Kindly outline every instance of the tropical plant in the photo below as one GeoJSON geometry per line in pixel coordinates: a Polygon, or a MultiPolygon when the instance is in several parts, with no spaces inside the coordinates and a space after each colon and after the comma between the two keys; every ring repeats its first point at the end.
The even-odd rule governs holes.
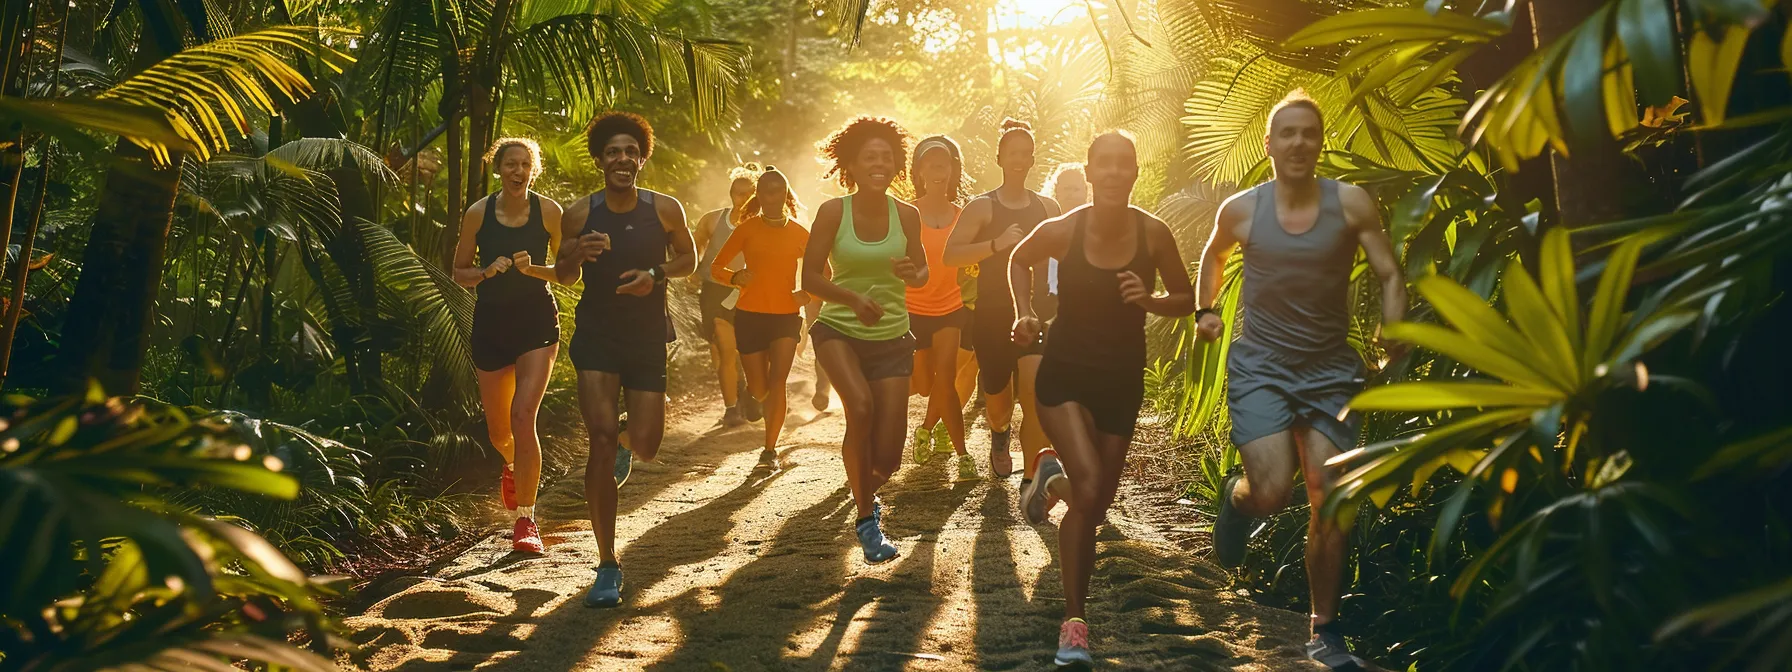
{"type": "Polygon", "coordinates": [[[212,488],[255,496],[290,499],[298,493],[298,481],[281,472],[282,460],[246,446],[225,422],[194,419],[181,409],[145,400],[103,397],[95,386],[87,395],[40,401],[14,396],[3,400],[4,427],[0,434],[0,538],[0,567],[9,588],[0,593],[0,667],[58,670],[113,668],[182,669],[246,660],[304,670],[332,670],[328,659],[288,643],[293,634],[306,633],[313,651],[328,652],[331,623],[318,601],[324,589],[259,535],[171,504],[168,495],[184,488],[212,488]]]}

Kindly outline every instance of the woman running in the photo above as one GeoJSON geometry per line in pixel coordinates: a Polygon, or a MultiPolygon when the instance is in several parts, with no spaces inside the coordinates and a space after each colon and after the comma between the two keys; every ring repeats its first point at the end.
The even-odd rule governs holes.
{"type": "Polygon", "coordinates": [[[708,269],[712,281],[741,289],[741,295],[735,309],[735,332],[750,395],[764,406],[765,436],[761,460],[776,464],[776,446],[786,415],[787,380],[794,359],[802,322],[800,308],[808,302],[808,295],[797,289],[798,264],[805,252],[809,238],[808,231],[795,221],[799,205],[783,174],[769,166],[758,178],[755,193],[737,212],[741,217],[708,269]],[[726,261],[737,255],[744,255],[745,265],[738,270],[730,270],[726,261]]]}
{"type": "MultiPolygon", "coordinates": [[[[1088,184],[1082,163],[1059,163],[1046,181],[1042,191],[1058,203],[1061,209],[1068,212],[1088,203],[1088,184]]],[[[1035,309],[1047,333],[1057,314],[1058,299],[1058,276],[1059,266],[1056,259],[1051,259],[1047,272],[1047,279],[1043,286],[1046,290],[1044,296],[1035,295],[1035,309]]],[[[1036,290],[1043,285],[1036,280],[1034,286],[1036,290]]]]}
{"type": "Polygon", "coordinates": [[[1025,183],[1035,163],[1035,141],[1029,124],[1009,118],[1003,122],[996,158],[1004,176],[1001,186],[972,200],[965,208],[951,236],[943,261],[949,266],[980,264],[977,293],[979,298],[971,330],[980,369],[979,379],[986,401],[986,415],[991,435],[991,471],[998,477],[1007,477],[1013,472],[1009,431],[1017,388],[1023,416],[1021,438],[1024,460],[1023,487],[1032,479],[1036,453],[1047,441],[1036,420],[1033,400],[1034,378],[1040,352],[1037,344],[1017,348],[1010,334],[1015,315],[1005,266],[1015,245],[1046,219],[1062,214],[1057,203],[1026,188],[1025,183]]]}
{"type": "Polygon", "coordinates": [[[1088,150],[1087,170],[1094,197],[1093,204],[1047,222],[1014,251],[1010,271],[1017,314],[1012,336],[1018,343],[1033,343],[1043,330],[1033,304],[1033,270],[1050,257],[1060,261],[1061,320],[1049,333],[1038,375],[1038,406],[1044,428],[1055,447],[1040,452],[1035,480],[1021,494],[1028,517],[1043,520],[1055,497],[1069,504],[1059,535],[1065,610],[1056,662],[1060,665],[1091,664],[1084,605],[1093,563],[1096,527],[1114,498],[1142,401],[1146,348],[1144,329],[1146,312],[1178,318],[1194,312],[1194,292],[1171,231],[1163,222],[1130,204],[1130,194],[1138,175],[1136,149],[1130,138],[1119,131],[1097,136],[1088,150]],[[1166,294],[1154,294],[1156,276],[1163,278],[1166,294]]]}
{"type": "Polygon", "coordinates": [[[529,190],[542,168],[538,143],[526,138],[502,138],[495,144],[487,161],[498,169],[502,189],[468,208],[463,217],[455,253],[454,280],[463,286],[477,288],[471,347],[490,441],[505,461],[500,484],[502,503],[517,514],[513,529],[513,550],[534,553],[544,550],[533,513],[543,464],[536,421],[559,344],[558,306],[546,284],[557,279],[552,262],[559,251],[562,209],[556,202],[529,190]]]}
{"type": "Polygon", "coordinates": [[[969,324],[970,313],[964,306],[955,268],[943,265],[944,249],[958,216],[965,183],[960,150],[947,136],[932,136],[917,143],[909,176],[917,197],[914,204],[921,214],[921,239],[926,252],[929,281],[925,286],[906,291],[911,330],[917,342],[911,390],[929,399],[923,423],[914,430],[912,449],[915,463],[926,463],[933,453],[957,452],[958,479],[969,480],[977,478],[976,464],[966,450],[962,405],[956,387],[962,330],[969,324]]]}
{"type": "Polygon", "coordinates": [[[703,251],[698,268],[706,271],[691,276],[694,281],[701,277],[699,295],[700,331],[710,347],[712,363],[715,367],[724,403],[723,426],[736,427],[756,419],[753,406],[740,399],[740,353],[736,344],[735,310],[728,302],[737,290],[713,279],[706,269],[719,258],[725,259],[724,265],[730,271],[742,269],[744,261],[738,256],[718,257],[723,244],[729,237],[738,213],[743,212],[743,206],[754,193],[757,166],[750,164],[731,170],[729,194],[732,206],[713,211],[700,218],[692,234],[696,246],[703,251]]]}
{"type": "Polygon", "coordinates": [[[820,146],[821,157],[832,164],[824,177],[834,177],[850,194],[825,202],[818,211],[802,266],[803,289],[826,301],[811,331],[820,362],[841,398],[847,415],[842,456],[857,510],[856,531],[867,563],[880,563],[895,557],[899,551],[883,537],[877,491],[901,465],[914,341],[906,308],[904,287],[923,287],[929,278],[920,236],[920,215],[916,208],[886,194],[893,181],[904,176],[908,134],[894,122],[885,118],[858,117],[828,137],[820,146]]]}

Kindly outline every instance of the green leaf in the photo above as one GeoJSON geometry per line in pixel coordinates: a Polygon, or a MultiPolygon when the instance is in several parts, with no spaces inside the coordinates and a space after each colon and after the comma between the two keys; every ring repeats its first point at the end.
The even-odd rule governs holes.
{"type": "Polygon", "coordinates": [[[1590,376],[1592,367],[1609,359],[1608,352],[1617,332],[1631,281],[1644,241],[1634,237],[1619,245],[1606,261],[1606,267],[1599,280],[1589,312],[1585,353],[1582,360],[1587,368],[1582,376],[1590,376]]]}
{"type": "Polygon", "coordinates": [[[1772,473],[1777,466],[1792,462],[1792,427],[1787,427],[1726,446],[1721,449],[1695,471],[1693,475],[1693,480],[1703,480],[1732,469],[1744,469],[1764,474],[1772,473]]]}
{"type": "Polygon", "coordinates": [[[1743,26],[1731,25],[1723,30],[1721,41],[1715,40],[1704,30],[1694,31],[1687,52],[1687,70],[1700,107],[1703,124],[1714,125],[1723,123],[1735,77],[1750,31],[1743,26]]]}
{"type": "Polygon", "coordinates": [[[1567,391],[1533,369],[1526,361],[1513,358],[1474,340],[1459,332],[1432,324],[1400,322],[1383,326],[1383,336],[1434,351],[1459,361],[1482,372],[1502,379],[1510,383],[1534,388],[1567,391]]]}
{"type": "Polygon", "coordinates": [[[1352,399],[1348,405],[1349,409],[1364,411],[1430,411],[1454,408],[1531,407],[1548,406],[1564,399],[1564,395],[1556,391],[1491,383],[1445,382],[1414,382],[1393,384],[1369,388],[1352,399]]]}
{"type": "Polygon", "coordinates": [[[1668,103],[1675,94],[1679,92],[1682,73],[1679,61],[1679,44],[1674,31],[1674,10],[1665,0],[1618,0],[1617,31],[1634,69],[1639,97],[1645,106],[1658,106],[1668,103]]]}
{"type": "Polygon", "coordinates": [[[29,100],[8,96],[0,96],[0,122],[20,123],[35,131],[43,132],[74,148],[90,151],[104,151],[105,147],[88,136],[87,131],[121,136],[139,144],[167,152],[191,152],[194,146],[174,131],[161,113],[154,109],[134,105],[97,100],[64,99],[60,100],[29,100]]]}
{"type": "Polygon", "coordinates": [[[1655,347],[1679,331],[1696,323],[1699,318],[1699,312],[1695,310],[1679,310],[1655,316],[1627,334],[1625,339],[1607,362],[1608,365],[1621,365],[1629,362],[1655,347]]]}
{"type": "Polygon", "coordinates": [[[1581,364],[1563,325],[1527,271],[1517,260],[1512,260],[1502,278],[1507,312],[1533,346],[1535,355],[1542,360],[1541,369],[1547,373],[1555,373],[1555,378],[1568,378],[1571,382],[1569,390],[1579,389],[1581,364]]]}
{"type": "Polygon", "coordinates": [[[1580,306],[1576,285],[1574,259],[1568,231],[1562,227],[1557,227],[1545,234],[1541,247],[1542,259],[1539,265],[1543,292],[1553,310],[1562,318],[1572,347],[1577,354],[1583,352],[1580,306]]]}
{"type": "MultiPolygon", "coordinates": [[[[1459,331],[1480,344],[1490,347],[1509,357],[1522,361],[1535,355],[1530,343],[1481,297],[1452,280],[1441,276],[1432,275],[1418,279],[1414,284],[1422,296],[1429,301],[1440,315],[1459,331]]],[[[1551,380],[1565,389],[1572,387],[1572,379],[1550,375],[1551,380]]],[[[1545,376],[1551,372],[1541,371],[1545,376]]]]}
{"type": "Polygon", "coordinates": [[[1284,42],[1285,47],[1292,49],[1327,46],[1366,36],[1387,40],[1456,39],[1467,41],[1487,41],[1504,34],[1510,28],[1504,24],[1450,11],[1441,11],[1434,15],[1417,8],[1379,8],[1344,13],[1322,19],[1291,35],[1284,42]]]}
{"type": "Polygon", "coordinates": [[[1604,5],[1565,38],[1572,40],[1562,66],[1562,89],[1564,93],[1569,129],[1579,138],[1590,141],[1606,131],[1605,124],[1601,116],[1602,104],[1600,83],[1604,75],[1605,44],[1604,39],[1611,12],[1611,5],[1604,5]]]}

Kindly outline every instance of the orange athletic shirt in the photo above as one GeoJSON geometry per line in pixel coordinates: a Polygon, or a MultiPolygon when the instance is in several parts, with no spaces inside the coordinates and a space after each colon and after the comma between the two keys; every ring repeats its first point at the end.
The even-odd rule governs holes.
{"type": "Polygon", "coordinates": [[[932,228],[923,224],[920,228],[929,276],[928,282],[920,288],[908,288],[906,296],[909,313],[927,316],[944,316],[964,306],[963,299],[955,268],[946,266],[943,260],[944,251],[951,233],[956,224],[956,212],[952,224],[942,228],[932,228]]]}
{"type": "MultiPolygon", "coordinates": [[[[792,295],[796,291],[798,266],[806,248],[809,232],[792,219],[780,226],[767,225],[759,215],[752,215],[735,227],[715,259],[721,261],[733,259],[736,254],[744,255],[745,269],[751,272],[749,281],[743,288],[735,309],[751,312],[770,314],[794,314],[799,312],[800,306],[792,295]]],[[[727,264],[711,262],[710,277],[718,283],[728,284],[733,272],[727,269],[727,264]]]]}

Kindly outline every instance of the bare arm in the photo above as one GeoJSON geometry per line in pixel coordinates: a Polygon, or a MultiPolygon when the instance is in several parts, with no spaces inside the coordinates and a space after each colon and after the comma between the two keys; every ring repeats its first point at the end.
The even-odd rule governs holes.
{"type": "Polygon", "coordinates": [[[1061,218],[1054,218],[1044,222],[1017,245],[1010,259],[1008,270],[1011,290],[1017,318],[1030,318],[1037,317],[1032,302],[1034,266],[1044,264],[1048,259],[1064,257],[1068,252],[1070,240],[1071,223],[1061,218]]]}
{"type": "Polygon", "coordinates": [[[1156,294],[1139,303],[1148,312],[1168,317],[1183,317],[1195,311],[1195,294],[1172,232],[1161,220],[1149,216],[1146,229],[1149,249],[1158,275],[1163,281],[1164,294],[1156,294]]]}
{"type": "Polygon", "coordinates": [[[995,253],[995,241],[973,242],[980,234],[982,228],[990,222],[991,216],[990,204],[987,198],[980,197],[970,202],[961,213],[949,238],[943,256],[943,261],[947,266],[960,267],[976,264],[995,253]]]}
{"type": "Polygon", "coordinates": [[[863,298],[857,294],[839,287],[831,281],[831,275],[827,271],[827,262],[838,234],[843,210],[841,199],[833,199],[826,202],[818,209],[805,250],[801,265],[801,287],[803,291],[824,301],[851,306],[860,302],[863,298]]]}
{"type": "Polygon", "coordinates": [[[899,224],[903,230],[906,242],[906,257],[913,267],[912,275],[903,279],[908,287],[918,288],[928,283],[929,274],[924,247],[921,238],[921,224],[919,210],[910,204],[899,201],[898,208],[899,224]]]}
{"type": "Polygon", "coordinates": [[[731,232],[723,247],[712,261],[707,272],[708,276],[713,282],[725,285],[734,285],[734,280],[738,272],[727,269],[728,261],[741,252],[744,247],[747,234],[743,231],[744,227],[736,227],[731,232]]]}
{"type": "Polygon", "coordinates": [[[667,233],[672,252],[672,256],[662,268],[664,278],[683,277],[693,273],[696,265],[695,245],[681,203],[671,196],[658,194],[655,203],[657,213],[664,229],[667,233]]]}
{"type": "Polygon", "coordinates": [[[1247,191],[1232,197],[1221,206],[1211,236],[1204,249],[1198,269],[1195,291],[1195,308],[1213,308],[1222,283],[1225,264],[1233,251],[1240,242],[1235,233],[1243,223],[1249,221],[1255,205],[1255,191],[1247,191]]]}
{"type": "Polygon", "coordinates": [[[1341,184],[1340,197],[1348,225],[1352,228],[1370,266],[1381,282],[1382,324],[1389,324],[1403,320],[1408,303],[1403,274],[1391,245],[1391,241],[1380,220],[1380,213],[1371,196],[1359,186],[1341,184]]]}
{"type": "MultiPolygon", "coordinates": [[[[563,285],[573,285],[581,280],[585,252],[579,244],[568,245],[562,244],[556,258],[554,267],[556,280],[563,285]]],[[[560,237],[561,241],[577,240],[584,229],[589,212],[590,198],[580,198],[560,216],[560,237]]]]}
{"type": "Polygon", "coordinates": [[[488,199],[480,199],[466,210],[461,221],[459,236],[454,253],[453,274],[454,281],[461,286],[470,288],[475,286],[495,273],[491,269],[477,266],[476,251],[476,239],[483,222],[483,214],[488,199]]]}
{"type": "Polygon", "coordinates": [[[563,211],[560,205],[552,199],[542,196],[539,199],[543,224],[549,235],[547,258],[540,261],[549,262],[543,266],[531,259],[528,265],[517,264],[515,267],[526,275],[549,282],[558,282],[557,257],[561,248],[563,211]]]}

